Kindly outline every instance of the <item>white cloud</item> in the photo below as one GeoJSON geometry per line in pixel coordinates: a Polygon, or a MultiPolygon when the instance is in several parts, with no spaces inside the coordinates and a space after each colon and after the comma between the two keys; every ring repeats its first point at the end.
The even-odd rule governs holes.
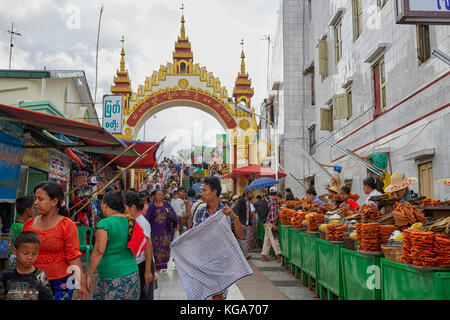
{"type": "MultiPolygon", "coordinates": [[[[98,20],[100,7],[104,4],[100,37],[99,52],[97,101],[101,100],[102,95],[108,93],[120,61],[121,36],[125,35],[126,65],[130,75],[133,90],[162,65],[171,61],[175,42],[180,31],[181,1],[185,6],[186,32],[191,42],[194,55],[194,62],[206,67],[218,77],[231,95],[237,74],[240,68],[241,38],[245,40],[246,67],[256,93],[251,102],[258,109],[266,93],[267,42],[260,40],[264,34],[275,34],[278,0],[192,0],[176,1],[170,0],[132,1],[110,0],[105,2],[97,0],[66,1],[54,0],[2,0],[0,4],[0,21],[4,21],[3,28],[9,28],[12,20],[23,37],[16,37],[13,55],[13,69],[41,69],[45,66],[49,69],[80,69],[85,71],[93,97],[95,86],[95,63],[98,20]],[[68,28],[68,20],[76,18],[76,10],[67,10],[71,6],[79,6],[79,28],[68,28]]],[[[166,110],[173,122],[162,125],[156,124],[149,120],[147,126],[147,137],[156,140],[178,128],[187,128],[187,124],[201,119],[205,131],[212,129],[222,130],[220,124],[207,114],[194,109],[184,112],[181,121],[176,120],[178,115],[176,109],[166,110]]],[[[7,68],[9,56],[9,35],[5,32],[0,35],[0,68],[7,68]]],[[[101,118],[101,108],[97,107],[98,114],[101,118]]]]}

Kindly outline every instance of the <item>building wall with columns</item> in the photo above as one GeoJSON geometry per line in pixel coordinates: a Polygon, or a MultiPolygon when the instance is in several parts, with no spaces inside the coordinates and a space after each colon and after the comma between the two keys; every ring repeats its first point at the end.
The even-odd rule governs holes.
{"type": "MultiPolygon", "coordinates": [[[[394,1],[389,1],[380,9],[374,1],[359,1],[362,33],[354,40],[353,9],[351,0],[331,0],[303,1],[285,0],[280,2],[284,30],[295,29],[291,37],[287,31],[282,33],[284,64],[283,82],[297,84],[294,91],[284,91],[285,118],[291,104],[299,103],[306,110],[313,110],[314,118],[298,113],[300,124],[284,121],[284,137],[295,137],[298,133],[304,142],[304,150],[323,164],[343,166],[341,177],[352,187],[352,191],[361,195],[360,202],[366,200],[361,183],[368,175],[367,170],[322,140],[322,135],[329,138],[344,148],[349,149],[364,157],[374,153],[386,153],[390,155],[392,170],[401,172],[410,177],[419,177],[419,166],[425,163],[432,163],[432,197],[436,199],[450,198],[449,188],[435,180],[450,177],[450,134],[448,128],[450,121],[450,77],[448,65],[431,55],[426,61],[420,62],[418,58],[418,34],[415,25],[399,25],[395,23],[394,1]],[[348,118],[332,119],[332,130],[321,130],[321,110],[334,108],[333,96],[346,93],[351,90],[351,114],[348,118]],[[377,115],[375,111],[376,106],[374,68],[379,61],[384,61],[386,107],[377,115]],[[328,70],[326,78],[320,76],[319,39],[326,41],[327,51],[326,65],[328,70]],[[342,58],[336,63],[335,26],[341,22],[341,34],[342,58]],[[315,138],[314,150],[310,153],[308,140],[315,138]],[[295,67],[303,64],[304,75],[296,73],[295,67]],[[315,131],[311,138],[308,130],[301,129],[314,127],[315,131]],[[307,69],[314,64],[314,78],[307,69]]],[[[306,157],[290,145],[284,138],[284,159],[297,159],[292,163],[286,162],[285,168],[300,178],[314,177],[316,190],[319,194],[325,192],[324,186],[330,181],[306,157]]],[[[436,48],[450,55],[450,26],[429,25],[430,48],[436,48]]],[[[285,187],[292,187],[296,196],[302,197],[301,187],[287,179],[285,187]]],[[[412,186],[413,190],[420,191],[418,183],[412,186]]]]}

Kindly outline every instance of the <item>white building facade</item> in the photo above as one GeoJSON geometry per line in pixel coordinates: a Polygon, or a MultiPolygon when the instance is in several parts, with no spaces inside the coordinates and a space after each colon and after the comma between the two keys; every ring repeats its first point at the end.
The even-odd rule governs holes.
{"type": "MultiPolygon", "coordinates": [[[[417,26],[396,24],[395,1],[391,0],[364,1],[360,0],[280,0],[279,21],[273,52],[274,58],[282,51],[282,59],[272,59],[270,82],[281,81],[283,85],[279,103],[280,147],[280,162],[287,171],[306,182],[308,188],[312,180],[318,193],[324,193],[329,180],[297,147],[301,148],[322,164],[343,167],[340,176],[363,201],[367,199],[362,190],[362,181],[369,175],[368,170],[320,138],[325,137],[362,157],[367,157],[375,153],[387,154],[390,160],[387,171],[399,171],[410,177],[419,177],[419,182],[412,189],[434,199],[450,198],[450,189],[435,180],[450,177],[450,66],[431,54],[433,48],[450,54],[450,25],[417,26]]],[[[296,197],[304,197],[304,188],[288,175],[284,187],[291,187],[296,197]]],[[[332,167],[325,167],[330,173],[335,174],[332,167]]]]}

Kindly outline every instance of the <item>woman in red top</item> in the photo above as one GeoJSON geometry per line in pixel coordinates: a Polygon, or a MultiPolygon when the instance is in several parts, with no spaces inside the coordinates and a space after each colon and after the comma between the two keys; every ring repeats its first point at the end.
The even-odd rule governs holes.
{"type": "Polygon", "coordinates": [[[81,255],[77,229],[73,221],[67,217],[68,212],[63,202],[64,191],[58,184],[49,182],[43,182],[34,187],[35,200],[34,205],[38,216],[30,219],[24,225],[23,231],[32,231],[38,234],[41,244],[38,257],[34,264],[38,268],[44,271],[50,281],[55,300],[71,300],[73,291],[73,281],[72,272],[77,282],[82,284],[78,294],[79,298],[84,300],[86,297],[86,285],[81,263],[81,255]]]}
{"type": "Polygon", "coordinates": [[[343,201],[342,203],[342,207],[346,207],[350,209],[357,209],[360,207],[357,202],[350,198],[350,194],[351,192],[349,187],[347,186],[342,186],[340,192],[340,197],[343,201]]]}

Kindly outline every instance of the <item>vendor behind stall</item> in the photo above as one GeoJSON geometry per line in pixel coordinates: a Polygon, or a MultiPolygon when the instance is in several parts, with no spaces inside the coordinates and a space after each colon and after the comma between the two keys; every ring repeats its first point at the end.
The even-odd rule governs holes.
{"type": "Polygon", "coordinates": [[[384,192],[391,192],[396,199],[400,199],[399,202],[404,202],[412,200],[421,196],[408,188],[417,182],[417,178],[408,178],[403,174],[399,172],[394,172],[391,178],[391,184],[385,188],[384,192]]]}
{"type": "Polygon", "coordinates": [[[306,191],[306,199],[314,202],[320,206],[321,206],[325,203],[322,200],[321,201],[317,195],[317,192],[313,189],[311,188],[306,191]]]}
{"type": "Polygon", "coordinates": [[[384,185],[382,181],[378,178],[373,177],[369,177],[363,180],[363,189],[364,193],[368,195],[365,204],[372,204],[376,205],[377,204],[373,201],[368,200],[372,197],[383,195],[384,193],[383,189],[384,185]]]}
{"type": "Polygon", "coordinates": [[[340,188],[344,186],[345,184],[343,180],[339,178],[333,178],[325,188],[328,192],[329,193],[325,194],[319,195],[319,198],[326,197],[328,198],[328,203],[339,205],[342,201],[339,196],[340,188]]]}
{"type": "Polygon", "coordinates": [[[342,208],[357,209],[360,207],[356,201],[350,198],[351,189],[347,186],[343,186],[340,190],[340,197],[343,201],[340,207],[342,208]]]}

